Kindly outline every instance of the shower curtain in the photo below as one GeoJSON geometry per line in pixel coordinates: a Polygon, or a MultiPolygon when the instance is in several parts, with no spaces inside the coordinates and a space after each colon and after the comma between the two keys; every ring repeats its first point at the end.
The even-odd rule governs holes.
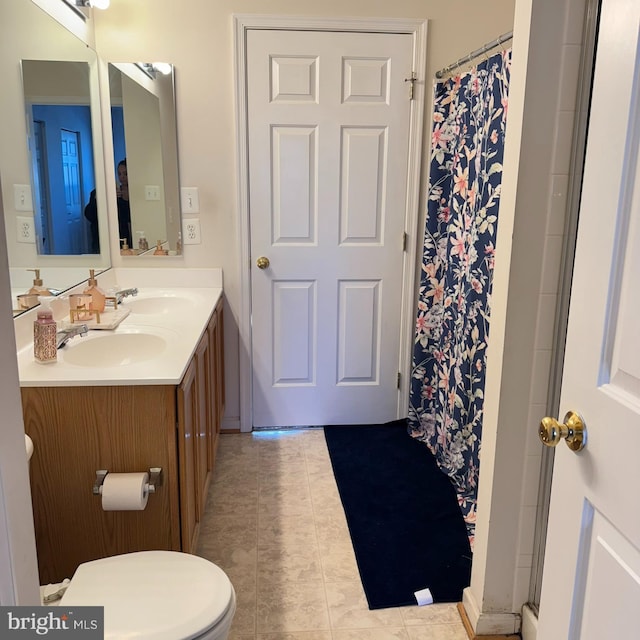
{"type": "Polygon", "coordinates": [[[456,489],[472,546],[475,528],[475,512],[482,429],[486,350],[488,337],[493,266],[501,187],[503,151],[508,104],[508,92],[511,51],[507,50],[493,56],[467,72],[435,85],[428,205],[414,348],[408,425],[410,435],[426,443],[435,456],[440,468],[449,475],[456,489]]]}

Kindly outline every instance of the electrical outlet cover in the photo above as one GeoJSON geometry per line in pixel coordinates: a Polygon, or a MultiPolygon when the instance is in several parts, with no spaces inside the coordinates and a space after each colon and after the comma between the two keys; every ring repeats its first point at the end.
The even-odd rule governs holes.
{"type": "Polygon", "coordinates": [[[183,245],[192,244],[201,244],[200,226],[200,222],[198,218],[185,218],[182,223],[182,241],[183,245]]]}
{"type": "Polygon", "coordinates": [[[33,218],[25,216],[18,216],[16,219],[17,242],[22,243],[36,243],[34,222],[33,218]]]}

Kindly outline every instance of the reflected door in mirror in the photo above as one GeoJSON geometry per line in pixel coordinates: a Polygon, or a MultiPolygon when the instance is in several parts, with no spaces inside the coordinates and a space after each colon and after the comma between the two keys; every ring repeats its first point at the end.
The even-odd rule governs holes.
{"type": "Polygon", "coordinates": [[[90,204],[95,187],[93,136],[91,121],[89,67],[87,62],[67,62],[40,60],[23,60],[22,64],[25,101],[30,129],[31,168],[34,191],[35,219],[38,253],[48,255],[79,255],[99,252],[97,228],[84,213],[85,207],[90,204]]]}

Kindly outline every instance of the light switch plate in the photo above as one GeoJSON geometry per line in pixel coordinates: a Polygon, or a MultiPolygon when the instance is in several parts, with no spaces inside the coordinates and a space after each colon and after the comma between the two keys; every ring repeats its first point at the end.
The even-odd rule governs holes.
{"type": "Polygon", "coordinates": [[[14,194],[14,207],[16,211],[33,211],[33,204],[32,199],[31,186],[22,184],[13,184],[14,194]]]}
{"type": "Polygon", "coordinates": [[[198,187],[181,187],[181,205],[182,213],[199,213],[199,204],[198,187]]]}
{"type": "Polygon", "coordinates": [[[145,199],[148,201],[160,201],[160,190],[159,186],[155,185],[145,185],[145,199]]]}

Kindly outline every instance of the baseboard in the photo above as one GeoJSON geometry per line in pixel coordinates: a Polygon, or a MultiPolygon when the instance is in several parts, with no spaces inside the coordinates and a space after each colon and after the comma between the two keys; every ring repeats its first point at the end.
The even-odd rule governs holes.
{"type": "Polygon", "coordinates": [[[528,605],[524,605],[522,612],[522,629],[521,634],[523,640],[536,640],[537,636],[537,627],[538,619],[536,615],[528,605]]]}
{"type": "Polygon", "coordinates": [[[520,640],[520,635],[516,634],[498,635],[494,634],[488,635],[476,635],[472,627],[462,602],[457,604],[458,611],[468,636],[470,640],[520,640]]]}
{"type": "Polygon", "coordinates": [[[221,424],[221,431],[229,433],[236,433],[241,431],[240,425],[240,421],[239,417],[232,417],[230,418],[224,417],[221,424]]]}
{"type": "Polygon", "coordinates": [[[470,639],[481,638],[485,640],[512,638],[519,638],[521,619],[520,614],[510,613],[481,613],[470,588],[466,588],[463,593],[463,602],[458,605],[458,609],[470,639]]]}

